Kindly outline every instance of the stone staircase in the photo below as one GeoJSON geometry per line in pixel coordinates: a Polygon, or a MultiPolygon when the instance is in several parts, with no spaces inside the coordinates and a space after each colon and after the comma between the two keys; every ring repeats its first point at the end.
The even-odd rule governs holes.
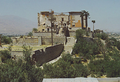
{"type": "Polygon", "coordinates": [[[76,39],[73,37],[67,37],[67,44],[64,45],[65,54],[66,53],[70,53],[71,54],[72,53],[72,49],[73,49],[75,42],[76,44],[76,39]]]}

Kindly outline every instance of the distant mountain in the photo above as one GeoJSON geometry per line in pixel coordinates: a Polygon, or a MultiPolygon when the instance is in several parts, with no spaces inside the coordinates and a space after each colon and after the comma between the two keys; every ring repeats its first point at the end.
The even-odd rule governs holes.
{"type": "Polygon", "coordinates": [[[37,23],[31,21],[20,17],[14,16],[8,15],[10,16],[0,16],[0,35],[1,33],[8,34],[24,34],[28,32],[32,31],[32,29],[37,27],[37,23]]]}

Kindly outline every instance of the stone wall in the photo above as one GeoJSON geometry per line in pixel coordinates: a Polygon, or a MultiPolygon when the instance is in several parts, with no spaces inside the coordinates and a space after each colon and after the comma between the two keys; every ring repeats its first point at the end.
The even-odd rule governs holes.
{"type": "Polygon", "coordinates": [[[25,44],[28,45],[38,45],[38,38],[26,38],[25,40],[25,44]]]}
{"type": "MultiPolygon", "coordinates": [[[[51,36],[41,36],[43,37],[31,38],[12,38],[13,44],[14,45],[50,45],[51,43],[51,36]]],[[[64,44],[65,40],[65,36],[53,36],[53,44],[64,44]]]]}
{"type": "Polygon", "coordinates": [[[23,51],[11,51],[11,55],[13,58],[14,56],[16,60],[21,59],[23,59],[23,51]]]}
{"type": "Polygon", "coordinates": [[[41,65],[44,63],[46,63],[60,56],[62,52],[64,49],[64,45],[62,44],[57,45],[51,46],[46,48],[44,52],[43,49],[39,50],[36,50],[34,55],[33,53],[32,60],[35,61],[41,65]]]}
{"type": "MultiPolygon", "coordinates": [[[[65,40],[65,37],[63,36],[54,36],[53,39],[53,44],[64,44],[65,40]]],[[[44,44],[48,45],[51,44],[51,37],[49,37],[45,36],[47,37],[42,37],[42,42],[43,46],[44,44]]]]}
{"type": "Polygon", "coordinates": [[[75,31],[69,31],[70,37],[75,37],[76,35],[75,31]]]}
{"type": "MultiPolygon", "coordinates": [[[[56,45],[45,48],[45,52],[43,49],[34,51],[31,51],[31,56],[33,61],[35,61],[40,64],[42,65],[42,64],[50,61],[60,56],[62,52],[64,49],[64,45],[63,44],[59,44],[57,45],[56,45]]],[[[20,59],[18,58],[23,59],[23,51],[11,51],[11,55],[13,58],[14,56],[16,60],[20,59]]]]}
{"type": "MultiPolygon", "coordinates": [[[[16,60],[21,59],[23,59],[24,55],[23,57],[23,51],[11,51],[11,55],[13,58],[14,56],[16,60]]],[[[32,55],[33,53],[34,55],[34,51],[31,51],[31,57],[32,55]]]]}
{"type": "Polygon", "coordinates": [[[14,45],[41,45],[41,37],[37,37],[39,38],[12,38],[13,44],[14,45]]]}

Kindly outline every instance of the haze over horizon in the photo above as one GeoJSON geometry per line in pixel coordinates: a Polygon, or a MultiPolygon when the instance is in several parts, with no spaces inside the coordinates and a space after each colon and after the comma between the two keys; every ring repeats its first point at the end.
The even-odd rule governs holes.
{"type": "Polygon", "coordinates": [[[21,17],[27,19],[36,23],[36,27],[37,25],[37,13],[41,12],[42,11],[50,11],[50,9],[54,10],[54,11],[59,13],[63,12],[78,11],[84,10],[88,11],[90,15],[90,19],[88,19],[88,25],[91,29],[92,31],[93,23],[90,21],[94,20],[96,21],[95,25],[95,29],[100,29],[105,31],[106,32],[120,32],[120,27],[119,29],[120,23],[120,4],[119,6],[120,0],[23,0],[1,0],[0,3],[0,9],[1,11],[0,16],[9,15],[11,15],[21,17]]]}

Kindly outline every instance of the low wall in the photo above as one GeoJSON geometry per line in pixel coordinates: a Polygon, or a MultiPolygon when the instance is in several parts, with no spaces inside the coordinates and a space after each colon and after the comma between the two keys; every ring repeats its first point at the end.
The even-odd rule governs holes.
{"type": "Polygon", "coordinates": [[[16,60],[21,59],[23,59],[23,51],[11,51],[11,55],[13,58],[14,56],[16,60]]]}
{"type": "Polygon", "coordinates": [[[41,65],[44,63],[46,63],[60,56],[62,52],[64,49],[64,45],[62,44],[57,45],[51,46],[46,48],[44,52],[43,49],[39,50],[37,50],[36,49],[35,54],[32,55],[32,60],[35,61],[41,65]]]}
{"type": "Polygon", "coordinates": [[[97,78],[98,82],[120,82],[120,78],[97,78]]]}
{"type": "Polygon", "coordinates": [[[41,82],[120,82],[120,77],[114,78],[88,78],[79,77],[75,78],[43,78],[43,81],[41,82]]]}
{"type": "Polygon", "coordinates": [[[76,32],[74,31],[69,31],[70,37],[73,36],[71,37],[75,37],[76,36],[76,32]]]}
{"type": "Polygon", "coordinates": [[[11,51],[11,56],[15,56],[13,55],[19,56],[23,56],[23,51],[11,51]]]}

